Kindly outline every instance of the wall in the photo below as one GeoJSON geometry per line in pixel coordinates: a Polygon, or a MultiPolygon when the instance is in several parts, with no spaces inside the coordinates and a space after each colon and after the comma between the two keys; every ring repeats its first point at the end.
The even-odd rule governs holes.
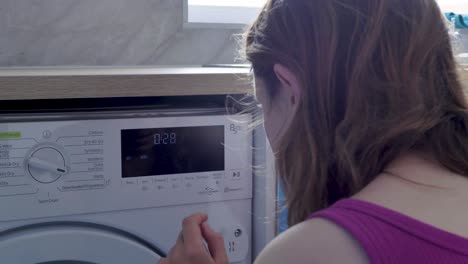
{"type": "Polygon", "coordinates": [[[2,0],[0,7],[0,66],[38,66],[73,65],[200,65],[214,63],[233,63],[237,48],[232,36],[240,31],[229,29],[191,29],[183,28],[183,0],[2,0]]]}
{"type": "MultiPolygon", "coordinates": [[[[232,37],[240,30],[224,29],[189,29],[183,27],[183,0],[1,0],[0,9],[0,66],[45,66],[68,65],[199,65],[217,63],[234,63],[238,47],[232,37]]],[[[468,52],[468,30],[461,30],[463,38],[461,52],[468,52]]],[[[457,1],[440,0],[439,3],[448,5],[457,1]]]]}
{"type": "Polygon", "coordinates": [[[468,53],[468,29],[462,29],[464,30],[459,30],[460,36],[461,36],[460,47],[460,52],[464,53],[468,53]]]}

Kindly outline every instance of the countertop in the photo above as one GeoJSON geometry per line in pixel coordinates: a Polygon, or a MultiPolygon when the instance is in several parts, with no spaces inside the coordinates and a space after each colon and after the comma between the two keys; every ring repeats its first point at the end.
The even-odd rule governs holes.
{"type": "Polygon", "coordinates": [[[0,100],[55,99],[88,98],[142,97],[165,96],[212,95],[235,94],[244,94],[253,92],[250,77],[250,72],[249,68],[201,67],[168,68],[142,67],[84,67],[74,68],[70,67],[52,68],[37,67],[39,68],[0,68],[0,100]]]}

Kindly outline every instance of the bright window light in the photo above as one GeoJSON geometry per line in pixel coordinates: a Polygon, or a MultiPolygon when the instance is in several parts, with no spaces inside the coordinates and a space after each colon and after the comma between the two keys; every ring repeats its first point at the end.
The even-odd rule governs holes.
{"type": "Polygon", "coordinates": [[[468,14],[468,1],[464,0],[437,0],[438,3],[443,12],[454,12],[460,14],[468,14]]]}
{"type": "Polygon", "coordinates": [[[260,11],[261,7],[265,4],[266,0],[187,0],[187,23],[232,24],[239,24],[239,25],[252,23],[260,11]]]}
{"type": "Polygon", "coordinates": [[[220,0],[189,0],[189,5],[204,6],[222,6],[243,7],[258,7],[256,8],[262,7],[266,0],[220,0]]]}
{"type": "MultiPolygon", "coordinates": [[[[266,0],[186,0],[186,22],[197,24],[230,24],[243,25],[251,23],[257,16],[261,7],[265,4],[266,0]]],[[[468,0],[437,0],[437,1],[443,12],[454,12],[460,14],[468,14],[468,0]]]]}

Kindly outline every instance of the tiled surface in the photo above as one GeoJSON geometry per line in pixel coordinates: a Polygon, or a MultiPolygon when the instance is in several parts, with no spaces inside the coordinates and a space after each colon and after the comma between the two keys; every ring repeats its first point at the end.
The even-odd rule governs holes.
{"type": "MultiPolygon", "coordinates": [[[[241,30],[225,29],[183,28],[183,0],[2,0],[0,6],[0,66],[100,65],[198,65],[218,63],[234,63],[238,47],[232,36],[241,30]]],[[[468,52],[468,30],[460,30],[462,37],[460,52],[468,52]]]]}
{"type": "Polygon", "coordinates": [[[464,29],[459,31],[461,34],[461,46],[460,48],[461,52],[466,53],[468,53],[468,29],[464,29]]]}
{"type": "Polygon", "coordinates": [[[192,29],[183,27],[183,0],[2,0],[0,7],[0,66],[84,65],[198,65],[212,63],[233,63],[237,48],[231,36],[240,30],[224,29],[192,29]]]}

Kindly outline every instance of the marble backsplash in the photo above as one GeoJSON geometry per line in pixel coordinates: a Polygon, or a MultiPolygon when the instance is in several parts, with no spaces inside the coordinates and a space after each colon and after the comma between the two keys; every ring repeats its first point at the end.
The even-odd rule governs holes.
{"type": "Polygon", "coordinates": [[[112,65],[198,65],[218,63],[233,63],[237,55],[237,45],[232,36],[241,30],[230,29],[188,28],[183,26],[183,0],[2,0],[0,7],[0,66],[112,65]]]}
{"type": "Polygon", "coordinates": [[[463,29],[465,30],[461,31],[462,41],[461,48],[461,52],[466,53],[468,53],[468,29],[463,29]]]}
{"type": "MultiPolygon", "coordinates": [[[[8,66],[107,65],[194,65],[234,63],[237,56],[238,47],[233,35],[242,32],[240,30],[221,28],[188,28],[183,25],[183,0],[1,0],[0,9],[0,66],[8,66]]],[[[468,52],[468,30],[460,30],[462,37],[460,52],[468,52]]]]}

